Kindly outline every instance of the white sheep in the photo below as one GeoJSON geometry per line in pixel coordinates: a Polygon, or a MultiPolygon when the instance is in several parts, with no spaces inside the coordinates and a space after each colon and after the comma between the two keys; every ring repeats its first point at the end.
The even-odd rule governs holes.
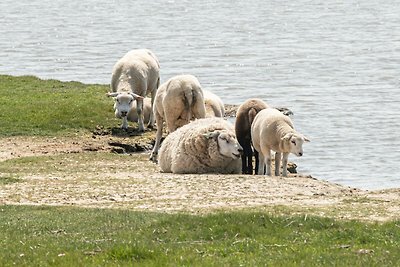
{"type": "Polygon", "coordinates": [[[183,173],[219,173],[228,174],[233,173],[238,175],[241,171],[241,163],[240,156],[242,149],[235,136],[233,125],[221,118],[206,118],[196,120],[178,129],[166,137],[159,151],[159,164],[162,172],[183,173]]]}
{"type": "MultiPolygon", "coordinates": [[[[151,98],[147,97],[145,97],[143,101],[143,113],[144,123],[148,123],[150,120],[151,113],[154,111],[152,111],[151,102],[151,98]]],[[[138,122],[137,107],[136,102],[133,102],[133,103],[130,110],[129,111],[127,116],[127,120],[131,122],[138,122]]]]}
{"type": "MultiPolygon", "coordinates": [[[[152,105],[160,82],[159,73],[160,66],[157,58],[154,53],[147,49],[139,49],[137,50],[133,50],[124,55],[114,66],[111,81],[111,88],[112,92],[107,95],[111,97],[115,97],[115,105],[114,105],[116,117],[122,118],[123,122],[121,127],[126,130],[128,126],[127,115],[132,106],[133,101],[136,100],[137,104],[137,108],[139,131],[144,131],[143,112],[143,98],[147,95],[151,93],[152,105]]],[[[154,116],[150,112],[148,127],[154,127],[154,116]]]]}
{"type": "Polygon", "coordinates": [[[205,107],[203,93],[201,86],[197,78],[192,75],[179,75],[170,79],[161,85],[157,91],[153,111],[156,119],[157,129],[155,144],[150,157],[150,160],[157,161],[157,156],[163,132],[163,124],[165,120],[165,123],[170,134],[178,128],[189,123],[191,119],[205,118],[205,107]]]}
{"type": "Polygon", "coordinates": [[[224,103],[222,101],[220,97],[213,93],[208,90],[203,90],[204,99],[206,112],[206,117],[224,117],[225,113],[224,103]]]}
{"type": "Polygon", "coordinates": [[[264,174],[264,167],[266,164],[266,174],[271,177],[271,150],[275,151],[275,175],[279,177],[280,169],[280,163],[282,157],[282,168],[283,166],[282,176],[287,176],[287,165],[289,153],[292,153],[299,157],[303,155],[303,150],[302,146],[304,142],[309,142],[309,139],[296,131],[290,118],[274,108],[267,108],[260,111],[256,116],[253,122],[251,129],[252,144],[259,153],[258,175],[264,174]]]}
{"type": "Polygon", "coordinates": [[[242,157],[242,173],[247,174],[253,174],[253,155],[254,153],[256,164],[255,169],[257,173],[258,165],[258,152],[255,150],[253,154],[253,148],[251,142],[251,126],[257,113],[263,109],[270,107],[262,100],[257,98],[250,98],[240,105],[236,112],[235,129],[236,136],[244,151],[242,157]]]}

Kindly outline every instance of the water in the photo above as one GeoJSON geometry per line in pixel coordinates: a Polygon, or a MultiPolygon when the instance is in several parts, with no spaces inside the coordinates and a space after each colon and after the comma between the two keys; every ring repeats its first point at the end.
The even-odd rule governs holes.
{"type": "Polygon", "coordinates": [[[220,95],[225,103],[239,104],[249,97],[260,97],[273,106],[286,106],[295,112],[293,119],[297,129],[309,137],[312,141],[304,146],[305,154],[302,158],[289,157],[299,165],[299,171],[337,183],[367,189],[399,187],[398,162],[400,155],[400,112],[398,108],[400,83],[400,2],[395,0],[345,1],[326,0],[272,1],[255,0],[243,1],[224,0],[184,1],[111,1],[87,1],[39,0],[21,1],[1,0],[0,5],[0,73],[16,75],[30,74],[45,78],[109,84],[112,66],[127,51],[136,48],[149,48],[155,52],[161,63],[161,76],[162,82],[177,74],[189,73],[197,76],[204,87],[220,95]]]}

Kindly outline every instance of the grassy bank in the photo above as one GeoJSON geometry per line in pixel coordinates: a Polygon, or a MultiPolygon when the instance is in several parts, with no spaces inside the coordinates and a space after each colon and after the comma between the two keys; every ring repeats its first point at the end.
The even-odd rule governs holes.
{"type": "Polygon", "coordinates": [[[290,217],[282,216],[277,217],[261,213],[235,212],[198,216],[179,214],[166,214],[103,209],[87,209],[56,207],[4,206],[0,207],[0,242],[2,249],[0,260],[0,266],[45,266],[49,265],[64,266],[124,266],[135,264],[142,266],[241,266],[266,266],[313,266],[317,265],[340,266],[396,266],[400,264],[400,252],[399,221],[382,224],[366,224],[354,221],[341,222],[326,218],[301,216],[290,217]]]}
{"type": "Polygon", "coordinates": [[[113,117],[112,101],[105,96],[109,86],[45,80],[27,76],[19,77],[0,75],[0,136],[3,142],[0,153],[0,266],[241,266],[327,266],[400,266],[400,223],[399,219],[384,223],[368,223],[352,220],[341,220],[311,216],[311,211],[319,215],[332,216],[340,212],[335,218],[355,218],[347,215],[356,212],[356,218],[371,217],[397,218],[398,198],[383,199],[366,197],[350,190],[327,185],[315,180],[298,177],[281,178],[266,180],[262,177],[249,176],[171,175],[160,173],[156,165],[149,162],[147,154],[123,155],[110,153],[110,139],[126,144],[155,133],[150,131],[142,136],[81,135],[94,130],[98,125],[107,129],[119,126],[120,121],[113,117]],[[222,204],[232,211],[210,213],[211,208],[222,204]],[[178,210],[182,213],[170,214],[136,210],[178,210]],[[202,214],[194,216],[194,205],[202,214]],[[81,207],[111,207],[106,209],[81,207]],[[395,216],[382,216],[389,212],[395,216]]]}
{"type": "Polygon", "coordinates": [[[118,125],[118,121],[114,118],[112,108],[112,100],[106,97],[105,94],[110,88],[105,85],[87,85],[77,82],[62,82],[55,80],[42,80],[38,78],[30,76],[15,77],[6,75],[0,75],[0,136],[25,135],[53,135],[68,134],[83,130],[93,130],[98,124],[107,127],[118,125]]]}

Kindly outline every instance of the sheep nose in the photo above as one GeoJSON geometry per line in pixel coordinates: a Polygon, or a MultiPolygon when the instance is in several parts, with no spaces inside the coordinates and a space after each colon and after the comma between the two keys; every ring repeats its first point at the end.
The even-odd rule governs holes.
{"type": "Polygon", "coordinates": [[[240,154],[243,154],[243,149],[244,148],[240,147],[239,146],[238,151],[240,154]]]}
{"type": "Polygon", "coordinates": [[[299,152],[299,153],[300,158],[303,154],[303,152],[299,152]]]}
{"type": "Polygon", "coordinates": [[[123,117],[127,116],[127,112],[126,111],[122,111],[121,114],[122,118],[123,117]]]}

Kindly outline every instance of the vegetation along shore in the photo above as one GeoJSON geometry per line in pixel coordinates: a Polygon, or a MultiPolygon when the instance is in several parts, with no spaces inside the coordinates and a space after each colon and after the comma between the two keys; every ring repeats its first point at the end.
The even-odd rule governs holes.
{"type": "MultiPolygon", "coordinates": [[[[133,127],[123,132],[119,127],[121,122],[114,117],[111,100],[105,96],[110,86],[40,79],[30,76],[15,77],[0,74],[0,246],[0,266],[73,266],[123,265],[167,266],[186,265],[193,266],[242,265],[307,266],[320,265],[393,266],[400,265],[400,189],[370,191],[333,184],[318,178],[291,173],[287,178],[250,175],[180,175],[161,173],[157,165],[148,160],[155,137],[155,130],[139,134],[133,127]]],[[[234,107],[230,106],[228,114],[234,114],[234,107]]]]}

